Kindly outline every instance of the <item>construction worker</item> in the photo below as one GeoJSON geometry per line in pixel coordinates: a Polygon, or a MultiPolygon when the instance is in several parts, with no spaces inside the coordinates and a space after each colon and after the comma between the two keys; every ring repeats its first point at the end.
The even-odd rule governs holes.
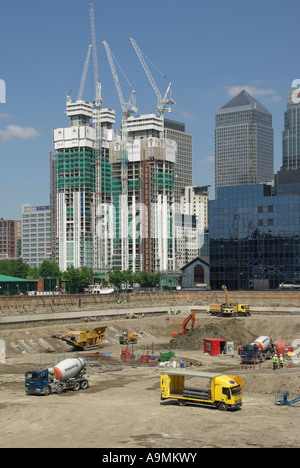
{"type": "Polygon", "coordinates": [[[273,370],[279,369],[278,368],[278,357],[276,353],[275,354],[273,358],[273,370]]]}
{"type": "Polygon", "coordinates": [[[283,368],[283,358],[282,353],[279,358],[280,368],[283,368]]]}

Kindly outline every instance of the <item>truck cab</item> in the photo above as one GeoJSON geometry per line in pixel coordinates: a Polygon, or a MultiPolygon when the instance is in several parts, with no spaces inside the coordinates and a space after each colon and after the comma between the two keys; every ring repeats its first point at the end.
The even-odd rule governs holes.
{"type": "Polygon", "coordinates": [[[239,316],[250,316],[251,314],[251,312],[249,304],[240,304],[240,303],[236,305],[236,309],[239,316]]]}
{"type": "Polygon", "coordinates": [[[244,364],[253,364],[258,363],[262,361],[262,357],[259,349],[257,345],[253,344],[254,345],[244,345],[239,347],[238,353],[241,357],[241,363],[244,364]]]}
{"type": "Polygon", "coordinates": [[[47,393],[47,390],[44,390],[50,385],[51,381],[48,369],[44,369],[42,370],[34,370],[26,372],[25,377],[25,386],[26,394],[43,394],[47,393]]]}
{"type": "Polygon", "coordinates": [[[174,369],[170,370],[165,370],[161,372],[161,379],[160,383],[161,395],[161,400],[170,399],[177,399],[180,406],[184,406],[188,402],[216,408],[223,411],[238,409],[242,407],[242,382],[240,377],[235,377],[227,375],[223,375],[206,372],[202,372],[186,369],[174,369]],[[193,378],[200,379],[209,379],[210,384],[207,388],[193,386],[193,378]],[[192,382],[190,386],[190,381],[192,382]]]}

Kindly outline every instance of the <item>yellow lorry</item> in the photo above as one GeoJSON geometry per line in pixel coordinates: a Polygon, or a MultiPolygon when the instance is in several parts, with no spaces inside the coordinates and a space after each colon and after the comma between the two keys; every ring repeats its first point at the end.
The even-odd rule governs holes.
{"type": "Polygon", "coordinates": [[[168,369],[161,371],[160,382],[161,400],[170,399],[174,399],[178,400],[178,404],[182,406],[188,403],[193,403],[216,408],[222,411],[238,409],[242,407],[242,380],[239,376],[222,375],[215,373],[192,370],[184,368],[178,369],[168,369]],[[205,388],[194,386],[196,382],[203,379],[211,380],[209,386],[205,388]]]}
{"type": "Polygon", "coordinates": [[[250,308],[248,304],[243,304],[239,303],[234,305],[233,306],[229,298],[228,293],[227,287],[223,284],[222,288],[225,292],[226,302],[225,304],[210,304],[208,312],[212,315],[217,316],[227,317],[246,316],[250,316],[251,314],[250,308]]]}

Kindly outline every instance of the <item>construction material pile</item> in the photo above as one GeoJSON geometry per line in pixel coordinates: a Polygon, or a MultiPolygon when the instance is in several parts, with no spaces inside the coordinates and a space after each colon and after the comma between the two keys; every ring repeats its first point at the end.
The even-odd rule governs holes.
{"type": "Polygon", "coordinates": [[[193,331],[189,331],[186,335],[174,339],[170,344],[170,348],[174,349],[189,350],[203,350],[203,339],[208,338],[218,338],[234,342],[235,347],[242,345],[246,343],[251,343],[257,337],[249,331],[242,323],[239,319],[221,319],[216,323],[212,323],[196,327],[193,331]]]}

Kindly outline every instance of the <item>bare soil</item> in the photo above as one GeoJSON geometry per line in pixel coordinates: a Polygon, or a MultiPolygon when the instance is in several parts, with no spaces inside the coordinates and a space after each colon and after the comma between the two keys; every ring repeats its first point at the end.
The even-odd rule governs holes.
{"type": "Polygon", "coordinates": [[[7,354],[6,363],[0,365],[0,448],[9,448],[132,448],[195,449],[205,447],[234,447],[238,448],[255,447],[300,447],[300,431],[299,426],[300,404],[289,406],[275,406],[275,392],[288,390],[292,396],[300,396],[300,363],[286,359],[283,369],[273,371],[271,362],[267,361],[253,369],[241,369],[237,350],[239,345],[249,343],[261,335],[270,335],[275,339],[291,345],[294,340],[300,339],[300,316],[280,316],[260,315],[237,319],[210,317],[200,314],[196,318],[195,331],[170,345],[171,331],[180,331],[186,313],[175,316],[146,317],[135,319],[69,324],[17,329],[0,329],[0,339],[5,341],[7,354]],[[194,405],[178,406],[176,401],[160,401],[160,367],[143,365],[137,360],[124,363],[121,359],[119,336],[125,329],[138,335],[138,344],[128,348],[133,351],[136,357],[144,353],[157,354],[174,351],[177,361],[183,361],[187,365],[192,362],[200,370],[224,373],[241,376],[243,380],[243,408],[235,412],[224,412],[194,405]],[[88,367],[90,386],[86,391],[53,394],[47,397],[25,395],[24,374],[29,369],[52,365],[66,357],[82,355],[88,358],[95,351],[78,353],[66,344],[51,337],[55,333],[91,327],[107,325],[106,335],[101,352],[111,353],[111,358],[103,358],[88,367]],[[219,338],[234,341],[235,356],[208,356],[203,354],[203,338],[219,338]]]}

